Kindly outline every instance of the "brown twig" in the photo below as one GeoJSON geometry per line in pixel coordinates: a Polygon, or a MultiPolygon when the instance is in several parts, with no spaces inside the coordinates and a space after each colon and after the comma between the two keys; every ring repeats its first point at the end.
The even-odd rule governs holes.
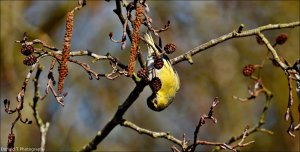
{"type": "Polygon", "coordinates": [[[115,43],[122,43],[121,48],[121,50],[124,50],[126,46],[126,32],[127,34],[126,30],[128,26],[128,19],[130,15],[130,11],[127,11],[127,16],[123,25],[123,31],[121,40],[117,40],[113,39],[113,34],[111,31],[109,34],[110,40],[115,43]]]}
{"type": "MultiPolygon", "coordinates": [[[[68,58],[68,60],[72,62],[80,65],[88,72],[95,76],[97,79],[102,76],[102,77],[106,77],[106,78],[111,80],[115,79],[121,75],[127,75],[127,72],[123,71],[126,70],[127,68],[127,66],[119,61],[117,58],[112,56],[108,53],[105,55],[99,55],[88,50],[82,50],[78,51],[74,51],[70,52],[68,56],[70,57],[81,56],[89,56],[94,58],[94,60],[92,62],[94,63],[100,60],[107,60],[111,63],[113,70],[114,71],[108,74],[97,74],[96,72],[92,72],[92,71],[86,63],[82,63],[79,61],[72,59],[68,58]],[[116,65],[121,68],[122,69],[117,68],[116,65]],[[125,69],[124,70],[120,70],[123,69],[125,69]]],[[[50,71],[52,72],[49,72],[48,76],[51,75],[53,76],[53,71],[54,65],[56,62],[56,60],[60,61],[61,59],[62,53],[63,52],[58,49],[54,47],[52,48],[58,51],[52,52],[45,51],[41,52],[35,52],[37,53],[41,56],[43,57],[46,56],[51,56],[55,58],[55,59],[52,60],[53,67],[52,65],[50,71]]],[[[43,47],[48,46],[50,46],[40,40],[36,39],[36,41],[40,41],[43,46],[43,47]]],[[[53,84],[54,86],[55,84],[54,78],[51,79],[53,84]]],[[[47,83],[47,84],[50,84],[51,83],[47,83]]],[[[48,89],[49,87],[49,85],[48,85],[48,89]]],[[[44,98],[43,96],[42,100],[44,98]]]]}
{"type": "Polygon", "coordinates": [[[100,77],[104,77],[110,80],[113,80],[117,78],[122,75],[127,75],[127,71],[126,70],[122,70],[118,68],[117,62],[113,62],[111,61],[110,63],[113,69],[111,73],[105,74],[100,74],[92,70],[88,64],[86,63],[81,62],[77,60],[71,59],[69,59],[69,61],[79,65],[89,74],[89,79],[91,80],[93,79],[93,75],[98,81],[100,78],[100,77]]]}
{"type": "MultiPolygon", "coordinates": [[[[270,131],[263,128],[262,127],[265,122],[266,116],[266,114],[270,105],[271,100],[273,96],[273,95],[263,84],[260,78],[254,77],[256,76],[251,76],[251,80],[252,78],[255,82],[253,91],[250,90],[249,92],[251,96],[245,99],[236,97],[234,96],[235,99],[242,101],[247,101],[255,98],[262,93],[264,93],[266,98],[265,104],[262,112],[260,116],[260,119],[257,125],[251,128],[247,129],[247,135],[253,134],[254,133],[258,131],[267,133],[272,135],[274,133],[270,131]]],[[[233,137],[227,142],[225,143],[230,144],[236,141],[243,139],[245,135],[243,134],[238,135],[240,136],[233,137]]]]}
{"type": "Polygon", "coordinates": [[[208,145],[220,147],[214,150],[220,150],[220,148],[222,149],[235,151],[235,152],[239,151],[236,148],[240,147],[244,147],[249,145],[255,142],[256,141],[252,141],[245,143],[243,143],[248,134],[248,125],[242,134],[242,137],[240,142],[237,144],[233,146],[229,146],[231,145],[227,143],[215,142],[201,141],[199,140],[195,143],[198,145],[208,145]]]}
{"type": "MultiPolygon", "coordinates": [[[[68,55],[69,57],[82,56],[88,56],[93,57],[94,60],[91,62],[95,63],[100,60],[107,60],[116,63],[119,67],[123,69],[127,69],[127,65],[124,64],[120,62],[117,58],[112,56],[108,53],[105,55],[101,55],[94,53],[89,50],[80,50],[78,51],[70,51],[69,55],[68,55]]],[[[53,48],[49,50],[56,50],[55,52],[51,51],[35,52],[36,53],[43,57],[47,56],[51,56],[58,60],[59,61],[61,60],[62,52],[62,50],[60,50],[54,47],[50,47],[53,48]]],[[[34,41],[39,41],[42,46],[48,48],[46,47],[50,46],[41,40],[37,39],[34,41]]],[[[17,41],[15,42],[21,43],[21,41],[17,41]]],[[[33,42],[29,42],[27,43],[31,43],[33,42]]]]}
{"type": "Polygon", "coordinates": [[[174,137],[174,136],[167,132],[157,132],[142,128],[131,122],[127,120],[123,119],[120,124],[120,125],[134,130],[141,134],[145,134],[153,138],[163,138],[168,140],[181,147],[183,146],[182,143],[184,143],[180,140],[174,137]]]}
{"type": "Polygon", "coordinates": [[[295,137],[294,133],[293,135],[294,127],[295,127],[293,113],[291,108],[293,104],[293,99],[292,88],[293,90],[292,85],[292,79],[290,73],[287,73],[288,85],[288,90],[289,94],[288,101],[287,110],[285,114],[285,119],[287,122],[290,118],[290,124],[288,130],[287,129],[288,134],[292,136],[293,137],[295,137]]]}
{"type": "Polygon", "coordinates": [[[191,152],[194,152],[197,145],[196,143],[197,141],[198,132],[199,132],[201,125],[202,127],[205,123],[205,120],[208,119],[212,120],[215,123],[217,123],[217,119],[213,117],[213,112],[214,108],[219,102],[219,100],[217,96],[214,100],[214,101],[207,115],[205,115],[201,116],[198,124],[196,127],[195,131],[194,132],[194,141],[190,148],[191,148],[191,152]]]}
{"type": "Polygon", "coordinates": [[[34,95],[33,102],[31,106],[31,107],[33,111],[33,115],[35,119],[36,123],[40,130],[41,136],[41,141],[40,148],[41,152],[43,152],[45,151],[46,137],[47,133],[50,123],[48,122],[44,123],[42,119],[39,114],[38,107],[37,109],[37,104],[40,99],[39,86],[39,78],[41,73],[43,69],[43,67],[39,65],[37,70],[35,78],[33,79],[34,85],[34,95]]]}
{"type": "Polygon", "coordinates": [[[170,27],[170,21],[167,22],[167,23],[163,28],[159,29],[158,30],[153,28],[152,23],[152,19],[145,13],[144,12],[145,19],[143,23],[148,29],[148,30],[153,32],[154,34],[154,35],[158,36],[159,35],[158,33],[165,31],[167,31],[170,27]]]}
{"type": "MultiPolygon", "coordinates": [[[[33,122],[27,119],[28,118],[23,119],[21,111],[23,110],[24,104],[24,100],[26,88],[28,84],[29,80],[41,57],[39,57],[36,62],[32,65],[30,70],[28,74],[27,74],[23,83],[23,85],[20,92],[18,94],[16,98],[18,102],[18,104],[16,108],[12,110],[10,107],[10,100],[6,99],[4,100],[5,112],[9,114],[13,114],[13,113],[17,112],[18,115],[12,123],[11,125],[11,129],[10,133],[8,137],[8,141],[7,148],[8,146],[8,151],[14,151],[14,148],[15,136],[13,132],[14,127],[17,122],[20,121],[25,124],[30,124],[33,122]]],[[[25,34],[24,38],[26,36],[25,34]]]]}
{"type": "Polygon", "coordinates": [[[288,82],[288,91],[289,93],[287,110],[285,114],[285,118],[286,122],[289,118],[290,120],[290,125],[287,131],[289,135],[294,136],[292,137],[296,136],[292,133],[294,130],[294,125],[295,127],[293,115],[291,108],[293,104],[292,85],[291,86],[292,80],[292,73],[296,78],[297,71],[295,74],[293,68],[293,66],[292,68],[286,60],[281,60],[281,58],[277,55],[277,51],[273,48],[276,46],[277,42],[273,45],[271,45],[269,41],[267,39],[262,33],[258,32],[258,35],[267,47],[270,52],[271,52],[273,56],[273,60],[282,68],[287,76],[288,82]]]}
{"type": "MultiPolygon", "coordinates": [[[[268,49],[269,51],[273,56],[274,60],[278,63],[281,68],[285,70],[286,69],[289,67],[286,63],[281,60],[277,53],[277,52],[268,40],[264,35],[265,34],[260,33],[262,32],[260,30],[257,34],[264,43],[268,49]]],[[[299,24],[298,26],[300,25],[299,21],[298,24],[299,24]]],[[[295,23],[297,23],[296,21],[295,23]]]]}
{"type": "MultiPolygon", "coordinates": [[[[254,36],[261,32],[270,30],[288,28],[293,28],[297,26],[300,26],[300,22],[298,21],[296,22],[287,23],[281,24],[271,24],[263,26],[250,30],[242,31],[239,33],[234,30],[234,31],[219,37],[215,39],[213,39],[188,51],[185,53],[176,57],[170,60],[173,65],[183,61],[188,60],[187,56],[192,56],[201,52],[205,50],[218,44],[233,38],[244,37],[250,36],[254,36]]],[[[276,61],[281,62],[281,66],[285,67],[283,63],[279,60],[277,53],[272,49],[270,50],[276,61]]],[[[270,48],[274,48],[272,46],[272,44],[270,48]]]]}
{"type": "Polygon", "coordinates": [[[246,126],[245,130],[244,130],[242,139],[240,141],[237,145],[233,146],[233,148],[240,147],[242,147],[244,145],[248,145],[252,143],[254,143],[254,141],[251,141],[245,144],[243,144],[243,143],[245,139],[248,135],[249,126],[246,126]]]}
{"type": "MultiPolygon", "coordinates": [[[[192,151],[191,147],[197,147],[195,146],[199,145],[218,146],[224,149],[235,151],[237,151],[236,148],[240,147],[244,147],[254,143],[254,141],[246,142],[248,143],[243,143],[248,134],[248,128],[246,128],[242,134],[243,135],[242,139],[237,145],[231,146],[229,144],[220,142],[214,142],[198,140],[197,139],[196,143],[192,143],[191,145],[186,141],[185,136],[183,136],[183,140],[181,140],[175,137],[171,134],[167,132],[157,132],[140,127],[133,123],[127,120],[123,119],[120,125],[132,129],[140,134],[144,134],[149,136],[153,138],[162,138],[170,141],[171,142],[172,142],[178,146],[183,150],[181,151],[192,151]]],[[[176,151],[176,152],[180,151],[176,146],[172,146],[172,151],[176,151]]]]}
{"type": "Polygon", "coordinates": [[[251,76],[251,77],[255,82],[253,86],[253,89],[250,88],[252,87],[248,87],[248,91],[250,95],[250,96],[246,98],[236,97],[238,96],[233,96],[234,99],[244,102],[255,99],[262,93],[270,93],[272,92],[268,91],[269,90],[265,88],[263,84],[261,79],[254,76],[251,76]]]}
{"type": "MultiPolygon", "coordinates": [[[[120,21],[121,21],[121,23],[123,26],[124,28],[124,25],[126,21],[126,20],[123,15],[122,13],[122,9],[121,0],[117,0],[115,1],[116,3],[116,9],[113,10],[117,16],[118,16],[120,21]]],[[[130,40],[131,42],[132,40],[132,36],[131,31],[129,27],[130,26],[126,26],[126,31],[128,36],[130,40]]],[[[127,5],[130,5],[128,4],[126,5],[125,3],[124,6],[125,7],[127,8],[127,5]]]]}
{"type": "Polygon", "coordinates": [[[67,94],[68,93],[64,93],[64,94],[60,96],[58,95],[53,87],[54,86],[56,85],[56,82],[53,75],[53,70],[56,63],[56,59],[53,59],[51,63],[48,75],[48,81],[47,81],[45,93],[46,93],[43,97],[39,98],[42,100],[49,94],[49,90],[51,91],[54,96],[56,100],[60,105],[64,106],[63,99],[67,94]]]}

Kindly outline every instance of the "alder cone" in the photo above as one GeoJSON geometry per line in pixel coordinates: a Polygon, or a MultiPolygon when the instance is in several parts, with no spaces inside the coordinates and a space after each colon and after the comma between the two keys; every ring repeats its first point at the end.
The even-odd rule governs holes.
{"type": "Polygon", "coordinates": [[[31,45],[25,45],[27,44],[23,45],[22,44],[21,53],[26,56],[31,55],[34,51],[34,47],[31,45]]]}
{"type": "Polygon", "coordinates": [[[154,77],[151,81],[149,85],[150,85],[150,87],[153,91],[154,92],[158,92],[161,88],[162,85],[161,81],[158,77],[154,77]]]}
{"type": "Polygon", "coordinates": [[[281,33],[278,37],[277,35],[276,42],[276,43],[280,45],[284,44],[287,40],[288,38],[288,34],[284,33],[282,35],[281,33]]]}
{"type": "Polygon", "coordinates": [[[175,52],[176,50],[176,45],[172,43],[168,43],[170,44],[165,45],[164,49],[167,54],[171,54],[175,52]]]}
{"type": "Polygon", "coordinates": [[[160,57],[155,57],[154,60],[154,65],[155,69],[161,69],[163,67],[164,63],[162,58],[160,57]]]}
{"type": "Polygon", "coordinates": [[[37,57],[33,55],[29,55],[31,56],[27,56],[23,61],[23,65],[24,64],[28,66],[30,66],[36,63],[37,61],[37,57]]]}
{"type": "Polygon", "coordinates": [[[255,69],[254,65],[250,64],[246,65],[243,69],[243,75],[247,77],[252,75],[255,71],[255,69]]]}

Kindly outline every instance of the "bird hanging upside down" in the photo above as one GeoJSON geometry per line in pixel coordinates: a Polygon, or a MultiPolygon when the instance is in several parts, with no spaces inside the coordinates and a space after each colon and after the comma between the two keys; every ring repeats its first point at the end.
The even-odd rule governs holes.
{"type": "Polygon", "coordinates": [[[148,77],[150,81],[150,87],[153,93],[149,96],[147,100],[147,104],[149,108],[155,111],[161,111],[168,107],[173,100],[180,87],[180,82],[179,77],[176,71],[171,64],[169,59],[167,55],[163,52],[158,50],[156,45],[155,44],[151,35],[150,32],[147,32],[144,37],[145,41],[147,42],[148,52],[147,61],[148,77]]]}

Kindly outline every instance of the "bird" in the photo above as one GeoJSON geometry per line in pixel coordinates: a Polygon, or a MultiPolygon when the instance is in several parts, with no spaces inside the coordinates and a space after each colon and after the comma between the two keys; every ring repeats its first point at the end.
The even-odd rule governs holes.
{"type": "Polygon", "coordinates": [[[174,68],[170,62],[170,60],[166,54],[156,45],[155,44],[150,32],[148,31],[144,36],[144,40],[146,41],[147,49],[148,49],[147,62],[148,75],[148,79],[150,83],[149,85],[152,90],[152,94],[147,98],[147,104],[149,108],[155,111],[161,111],[165,109],[172,103],[174,99],[176,94],[180,88],[180,80],[177,72],[174,68]]]}

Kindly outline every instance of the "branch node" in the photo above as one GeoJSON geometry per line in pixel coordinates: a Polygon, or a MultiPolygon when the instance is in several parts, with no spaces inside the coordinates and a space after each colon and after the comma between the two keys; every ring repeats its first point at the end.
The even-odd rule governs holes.
{"type": "Polygon", "coordinates": [[[239,29],[238,27],[237,33],[241,33],[243,29],[245,26],[244,24],[240,24],[239,29]]]}
{"type": "Polygon", "coordinates": [[[193,64],[194,62],[192,58],[191,54],[186,54],[185,57],[190,64],[193,64]]]}

